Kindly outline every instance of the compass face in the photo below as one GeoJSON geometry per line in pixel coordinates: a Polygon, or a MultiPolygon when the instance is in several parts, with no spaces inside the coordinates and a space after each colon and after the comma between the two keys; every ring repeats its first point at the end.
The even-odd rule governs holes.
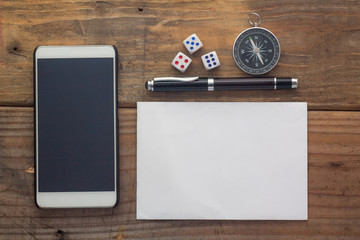
{"type": "Polygon", "coordinates": [[[237,38],[234,43],[233,50],[233,56],[235,61],[239,68],[247,73],[255,75],[265,74],[275,67],[280,57],[280,46],[278,41],[276,37],[271,32],[266,29],[258,27],[254,27],[246,30],[241,33],[237,38]]]}

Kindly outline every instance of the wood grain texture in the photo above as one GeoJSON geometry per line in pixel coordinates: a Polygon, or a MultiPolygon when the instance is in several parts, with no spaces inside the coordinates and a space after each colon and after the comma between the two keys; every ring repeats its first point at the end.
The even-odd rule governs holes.
{"type": "Polygon", "coordinates": [[[134,107],[136,101],[307,101],[310,109],[353,110],[360,110],[360,43],[360,1],[309,1],[305,0],[291,1],[287,0],[247,1],[243,0],[213,1],[171,1],[163,0],[141,1],[93,1],[89,0],[73,1],[68,0],[62,1],[48,0],[40,1],[26,0],[20,1],[0,0],[0,105],[25,106],[33,106],[33,81],[32,56],[34,48],[39,45],[112,44],[119,49],[119,102],[121,107],[134,107]],[[279,38],[282,52],[279,64],[267,75],[274,76],[291,76],[299,79],[299,86],[298,90],[274,91],[254,91],[199,93],[148,93],[144,87],[145,81],[160,76],[202,76],[225,77],[247,76],[236,65],[232,57],[232,45],[238,34],[248,27],[247,14],[253,10],[261,14],[263,21],[261,26],[269,29],[279,38]],[[169,64],[178,51],[187,52],[181,41],[195,31],[205,45],[201,50],[192,55],[193,62],[185,74],[181,74],[169,64]],[[213,50],[217,51],[221,64],[220,68],[207,72],[202,65],[200,56],[213,50]]]}
{"type": "Polygon", "coordinates": [[[119,110],[120,143],[120,205],[113,209],[72,209],[40,210],[35,207],[33,191],[33,108],[0,107],[0,240],[33,239],[159,239],[163,240],[174,239],[190,240],[201,239],[210,240],[214,239],[232,240],[245,239],[249,240],[300,239],[354,240],[360,237],[360,112],[310,111],[308,117],[309,163],[309,221],[136,221],[136,109],[124,108],[119,110]]]}

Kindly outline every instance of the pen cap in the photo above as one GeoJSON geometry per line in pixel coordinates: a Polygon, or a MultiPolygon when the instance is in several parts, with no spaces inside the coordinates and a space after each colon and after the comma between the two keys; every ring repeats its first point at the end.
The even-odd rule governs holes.
{"type": "Polygon", "coordinates": [[[278,89],[282,89],[297,88],[297,79],[291,78],[277,78],[276,83],[277,90],[278,89]]]}

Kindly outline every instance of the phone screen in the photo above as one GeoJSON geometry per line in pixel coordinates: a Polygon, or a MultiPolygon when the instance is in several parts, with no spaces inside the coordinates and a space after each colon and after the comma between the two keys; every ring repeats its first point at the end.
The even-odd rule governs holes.
{"type": "Polygon", "coordinates": [[[116,117],[114,113],[115,100],[114,95],[114,58],[68,58],[66,59],[37,59],[37,65],[38,79],[37,120],[38,188],[38,192],[79,192],[102,191],[115,191],[115,145],[116,117]]]}

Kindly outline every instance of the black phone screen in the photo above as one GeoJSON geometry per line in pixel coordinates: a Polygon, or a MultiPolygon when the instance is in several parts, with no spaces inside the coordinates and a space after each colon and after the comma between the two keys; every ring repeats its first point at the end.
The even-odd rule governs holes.
{"type": "Polygon", "coordinates": [[[70,192],[115,191],[116,127],[116,108],[114,92],[115,85],[114,66],[115,58],[71,58],[67,59],[37,59],[37,93],[36,106],[37,136],[36,140],[38,187],[38,192],[70,192]]]}

